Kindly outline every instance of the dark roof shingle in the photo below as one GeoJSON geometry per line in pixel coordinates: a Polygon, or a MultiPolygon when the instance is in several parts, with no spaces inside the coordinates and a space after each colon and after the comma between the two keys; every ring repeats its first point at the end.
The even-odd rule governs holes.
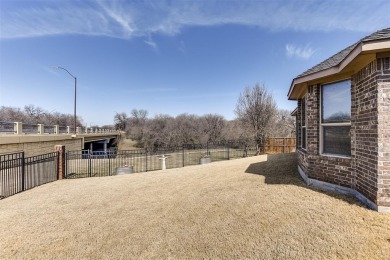
{"type": "Polygon", "coordinates": [[[299,75],[296,77],[298,78],[312,74],[317,72],[322,71],[340,64],[341,61],[345,59],[358,44],[362,42],[366,42],[384,39],[389,39],[390,37],[390,28],[386,28],[378,31],[370,35],[365,37],[356,43],[342,50],[341,51],[322,62],[318,64],[299,75]]]}

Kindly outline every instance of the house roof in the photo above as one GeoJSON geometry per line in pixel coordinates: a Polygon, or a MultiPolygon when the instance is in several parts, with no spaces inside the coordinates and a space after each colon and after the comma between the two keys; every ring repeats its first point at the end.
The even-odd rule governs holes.
{"type": "Polygon", "coordinates": [[[292,111],[290,115],[293,116],[297,116],[298,111],[298,107],[296,108],[292,111]]]}
{"type": "Polygon", "coordinates": [[[322,62],[307,70],[301,74],[296,77],[299,78],[313,73],[327,69],[337,65],[356,47],[358,43],[356,43],[346,48],[334,55],[322,62]]]}
{"type": "MultiPolygon", "coordinates": [[[[386,28],[378,31],[361,39],[361,40],[356,43],[351,45],[337,53],[329,58],[309,69],[299,75],[293,79],[288,95],[290,99],[291,93],[293,89],[295,84],[303,82],[305,77],[339,66],[349,56],[360,46],[364,44],[385,40],[390,40],[390,28],[386,28]]],[[[359,53],[363,50],[361,49],[359,53]]],[[[320,76],[322,75],[317,75],[320,76]]]]}

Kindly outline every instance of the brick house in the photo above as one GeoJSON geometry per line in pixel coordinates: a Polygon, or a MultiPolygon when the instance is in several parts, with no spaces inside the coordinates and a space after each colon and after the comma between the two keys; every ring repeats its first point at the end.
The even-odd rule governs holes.
{"type": "Polygon", "coordinates": [[[375,210],[390,212],[390,27],[374,33],[364,38],[296,77],[292,81],[288,94],[289,100],[297,100],[297,109],[292,113],[296,116],[297,128],[297,143],[298,171],[307,184],[325,189],[353,195],[369,207],[375,210]]]}

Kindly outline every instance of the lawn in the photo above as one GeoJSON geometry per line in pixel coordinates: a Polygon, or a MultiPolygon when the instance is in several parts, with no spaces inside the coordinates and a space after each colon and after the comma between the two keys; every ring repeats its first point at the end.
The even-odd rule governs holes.
{"type": "Polygon", "coordinates": [[[89,259],[223,259],[383,259],[390,259],[390,214],[380,213],[366,209],[353,198],[320,191],[306,187],[296,171],[296,160],[293,154],[252,157],[203,165],[129,175],[56,181],[13,196],[0,201],[0,259],[64,259],[68,258],[89,259]]]}

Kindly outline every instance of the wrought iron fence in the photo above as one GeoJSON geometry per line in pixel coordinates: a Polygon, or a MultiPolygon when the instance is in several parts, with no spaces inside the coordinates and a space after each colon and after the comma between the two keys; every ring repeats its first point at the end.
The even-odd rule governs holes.
{"type": "Polygon", "coordinates": [[[6,154],[0,155],[0,184],[1,182],[0,191],[0,199],[10,196],[23,190],[24,182],[23,184],[24,176],[24,152],[18,152],[16,153],[6,154]]]}
{"type": "Polygon", "coordinates": [[[25,164],[24,162],[25,170],[25,178],[24,182],[25,182],[24,190],[30,189],[40,185],[58,180],[58,153],[56,152],[51,153],[30,157],[25,158],[25,164]]]}
{"type": "Polygon", "coordinates": [[[105,152],[93,152],[89,150],[71,151],[67,151],[66,156],[66,170],[65,178],[77,178],[114,175],[117,168],[127,166],[131,167],[133,172],[143,172],[161,170],[163,166],[162,160],[165,156],[165,165],[166,169],[183,167],[193,165],[198,165],[206,162],[202,159],[208,158],[206,161],[211,162],[234,159],[250,156],[258,154],[256,148],[243,145],[231,144],[209,144],[202,145],[198,144],[185,145],[178,147],[164,147],[134,150],[124,151],[117,151],[113,150],[105,152]]]}
{"type": "Polygon", "coordinates": [[[58,154],[57,152],[31,157],[25,157],[23,152],[15,152],[17,153],[4,154],[0,155],[0,199],[13,195],[20,192],[58,179],[58,154]]]}
{"type": "Polygon", "coordinates": [[[134,172],[142,172],[146,171],[144,160],[145,160],[145,155],[144,150],[126,151],[122,151],[118,152],[114,151],[102,152],[92,152],[89,150],[83,150],[79,151],[66,151],[66,163],[65,178],[81,178],[85,177],[108,176],[113,175],[117,167],[121,167],[125,165],[132,165],[134,172]]]}

